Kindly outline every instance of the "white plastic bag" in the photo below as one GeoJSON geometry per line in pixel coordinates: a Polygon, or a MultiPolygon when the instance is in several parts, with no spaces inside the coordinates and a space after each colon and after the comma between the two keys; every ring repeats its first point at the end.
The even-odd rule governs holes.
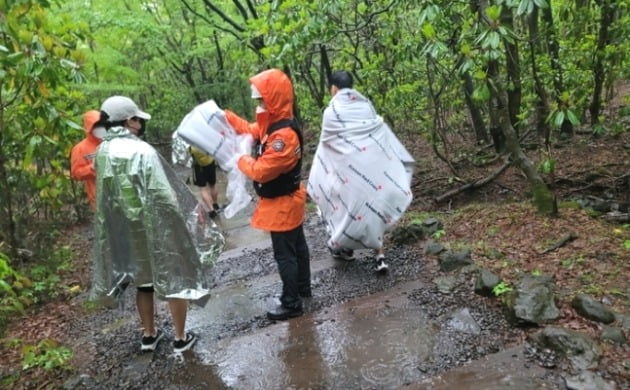
{"type": "Polygon", "coordinates": [[[251,202],[252,198],[247,189],[248,180],[237,167],[237,157],[241,155],[241,143],[247,143],[247,136],[251,141],[251,136],[237,134],[225,117],[224,113],[212,99],[195,107],[181,122],[176,132],[185,142],[198,148],[213,156],[218,164],[227,174],[226,196],[228,203],[224,211],[225,218],[231,218],[251,202]]]}

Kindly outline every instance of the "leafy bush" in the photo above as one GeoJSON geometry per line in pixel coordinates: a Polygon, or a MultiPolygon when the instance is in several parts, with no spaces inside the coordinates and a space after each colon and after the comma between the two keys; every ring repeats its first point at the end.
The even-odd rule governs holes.
{"type": "Polygon", "coordinates": [[[68,364],[73,355],[71,350],[52,339],[44,339],[36,345],[26,345],[22,347],[23,358],[22,363],[22,369],[26,370],[37,367],[43,368],[44,370],[65,369],[71,368],[68,364]]]}
{"type": "Polygon", "coordinates": [[[2,335],[6,323],[10,315],[16,312],[22,313],[24,310],[24,306],[16,290],[16,288],[20,286],[22,276],[10,266],[9,258],[4,253],[0,252],[0,335],[2,335]]]}

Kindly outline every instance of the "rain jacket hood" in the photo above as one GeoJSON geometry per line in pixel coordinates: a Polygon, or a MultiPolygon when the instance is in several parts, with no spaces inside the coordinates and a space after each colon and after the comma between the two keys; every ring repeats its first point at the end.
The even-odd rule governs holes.
{"type": "MultiPolygon", "coordinates": [[[[265,104],[266,108],[270,115],[270,124],[283,119],[289,119],[293,118],[293,107],[294,97],[292,83],[286,74],[278,69],[269,69],[251,77],[249,81],[255,86],[262,96],[262,99],[265,104]]],[[[261,139],[266,129],[259,129],[261,139]]]]}
{"type": "Polygon", "coordinates": [[[96,185],[95,183],[96,175],[93,165],[93,161],[98,147],[101,142],[99,138],[95,137],[92,133],[95,124],[100,118],[100,112],[95,110],[90,110],[83,115],[83,125],[85,134],[85,138],[73,147],[70,158],[71,160],[71,176],[73,180],[83,181],[86,194],[93,210],[95,207],[96,185]]]}
{"type": "Polygon", "coordinates": [[[86,138],[92,138],[100,142],[101,141],[92,134],[94,126],[100,119],[100,112],[95,110],[91,110],[86,112],[83,116],[83,126],[86,138]]]}

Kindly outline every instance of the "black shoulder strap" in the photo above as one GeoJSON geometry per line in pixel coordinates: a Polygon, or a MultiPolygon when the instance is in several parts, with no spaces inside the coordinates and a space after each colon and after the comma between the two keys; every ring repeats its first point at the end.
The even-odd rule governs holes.
{"type": "Polygon", "coordinates": [[[290,127],[299,132],[300,130],[296,120],[294,119],[282,119],[282,120],[272,123],[268,128],[266,133],[269,135],[276,131],[276,130],[287,127],[290,127]]]}
{"type": "Polygon", "coordinates": [[[297,134],[299,139],[300,147],[304,146],[303,145],[303,138],[301,130],[296,119],[295,118],[291,119],[283,119],[279,121],[272,123],[268,128],[266,134],[269,135],[278,130],[282,128],[289,127],[293,129],[297,134]]]}

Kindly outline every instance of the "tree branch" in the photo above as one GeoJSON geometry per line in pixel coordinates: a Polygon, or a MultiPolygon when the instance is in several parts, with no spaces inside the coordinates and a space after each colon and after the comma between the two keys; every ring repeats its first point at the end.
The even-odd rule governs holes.
{"type": "Polygon", "coordinates": [[[506,160],[502,166],[490,175],[482,179],[479,179],[449,191],[440,196],[435,198],[435,202],[439,203],[456,195],[462,192],[472,189],[481,187],[489,183],[495,179],[513,163],[510,160],[506,158],[506,160]]]}
{"type": "Polygon", "coordinates": [[[238,24],[233,20],[219,8],[212,4],[213,3],[209,0],[203,0],[203,2],[206,6],[209,9],[220,16],[225,22],[229,24],[235,29],[239,32],[244,32],[246,28],[244,28],[238,24]]]}

